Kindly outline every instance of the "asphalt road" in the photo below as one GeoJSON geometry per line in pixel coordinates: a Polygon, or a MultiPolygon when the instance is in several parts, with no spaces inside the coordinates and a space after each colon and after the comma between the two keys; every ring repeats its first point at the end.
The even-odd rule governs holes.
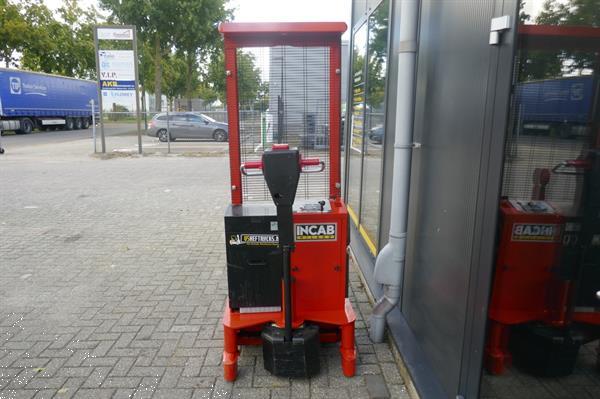
{"type": "MultiPolygon", "coordinates": [[[[84,130],[62,131],[37,131],[31,134],[23,135],[18,135],[8,131],[1,137],[0,144],[6,151],[4,157],[43,155],[85,155],[94,153],[93,128],[84,130]]],[[[155,153],[181,153],[219,155],[225,155],[229,149],[227,143],[219,143],[212,141],[195,141],[191,140],[185,141],[179,140],[170,144],[159,142],[157,138],[146,136],[142,130],[142,144],[143,152],[148,154],[155,153]]],[[[129,123],[105,124],[105,140],[107,153],[138,153],[138,138],[135,124],[129,123]]],[[[100,127],[97,127],[96,132],[97,137],[96,146],[97,152],[101,152],[100,127]]]]}
{"type": "MultiPolygon", "coordinates": [[[[12,132],[4,132],[2,138],[2,144],[7,147],[13,145],[21,146],[26,145],[41,145],[55,143],[62,143],[77,140],[91,139],[94,131],[91,127],[87,129],[67,131],[36,131],[30,134],[22,135],[16,134],[12,132]]],[[[129,132],[135,133],[135,125],[127,124],[115,124],[105,126],[105,136],[123,135],[129,132]]],[[[98,125],[97,130],[98,137],[100,132],[100,128],[98,125]]]]}

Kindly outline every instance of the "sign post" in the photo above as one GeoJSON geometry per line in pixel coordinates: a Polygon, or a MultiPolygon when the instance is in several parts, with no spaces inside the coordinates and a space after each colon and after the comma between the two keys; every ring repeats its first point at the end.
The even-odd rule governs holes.
{"type": "Polygon", "coordinates": [[[92,112],[92,130],[93,142],[94,154],[97,153],[97,149],[96,130],[95,111],[95,104],[94,99],[90,100],[92,112]]]}
{"type": "Polygon", "coordinates": [[[96,68],[98,80],[98,90],[97,88],[99,105],[100,125],[101,145],[101,149],[102,153],[106,153],[106,147],[104,129],[104,123],[103,104],[102,91],[100,83],[99,61],[98,50],[98,33],[97,31],[98,27],[94,27],[93,33],[94,39],[95,52],[96,68]]]}
{"type": "Polygon", "coordinates": [[[138,135],[138,153],[142,155],[142,144],[141,127],[140,106],[139,83],[138,63],[137,44],[137,36],[136,29],[133,29],[133,41],[134,61],[135,59],[134,66],[135,81],[136,83],[135,87],[136,107],[137,135],[138,135]]]}
{"type": "Polygon", "coordinates": [[[99,89],[101,120],[101,130],[102,152],[105,153],[105,141],[103,117],[103,97],[109,97],[125,98],[135,96],[136,117],[138,142],[138,152],[142,154],[141,125],[138,74],[137,42],[136,27],[122,25],[106,26],[94,26],[94,38],[99,89]],[[99,40],[124,41],[132,41],[131,49],[121,50],[99,49],[99,40]]]}

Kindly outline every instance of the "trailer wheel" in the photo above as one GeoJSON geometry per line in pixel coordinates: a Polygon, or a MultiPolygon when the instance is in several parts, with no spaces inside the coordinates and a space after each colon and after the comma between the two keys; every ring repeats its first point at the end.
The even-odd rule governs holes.
{"type": "Polygon", "coordinates": [[[74,126],[74,120],[71,118],[66,118],[65,127],[66,130],[73,130],[74,126]]]}
{"type": "Polygon", "coordinates": [[[84,129],[88,129],[90,125],[90,123],[89,118],[82,118],[82,128],[84,129]]]}
{"type": "Polygon", "coordinates": [[[77,130],[81,130],[82,128],[82,119],[80,118],[75,118],[74,121],[74,129],[77,130]]]}
{"type": "Polygon", "coordinates": [[[23,118],[21,121],[21,128],[15,132],[18,134],[28,134],[32,132],[34,128],[34,125],[30,118],[23,118]]]}

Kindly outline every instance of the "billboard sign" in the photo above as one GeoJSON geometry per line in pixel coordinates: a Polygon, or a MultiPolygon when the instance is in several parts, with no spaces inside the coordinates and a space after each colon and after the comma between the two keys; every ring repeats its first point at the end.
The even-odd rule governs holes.
{"type": "Polygon", "coordinates": [[[99,64],[99,71],[101,90],[135,90],[135,58],[133,50],[101,50],[98,52],[99,64]]]}
{"type": "Polygon", "coordinates": [[[133,29],[127,28],[105,28],[99,27],[97,30],[97,38],[100,40],[133,40],[133,29]]]}
{"type": "Polygon", "coordinates": [[[138,64],[136,27],[131,25],[116,25],[112,26],[95,26],[93,30],[100,108],[100,120],[102,152],[106,152],[104,129],[104,107],[112,107],[114,112],[124,112],[128,113],[135,109],[136,114],[138,145],[138,152],[142,154],[142,146],[141,125],[138,80],[138,64]],[[123,41],[121,46],[122,50],[102,49],[106,44],[110,40],[123,41]],[[127,111],[116,111],[116,105],[124,106],[127,111]]]}

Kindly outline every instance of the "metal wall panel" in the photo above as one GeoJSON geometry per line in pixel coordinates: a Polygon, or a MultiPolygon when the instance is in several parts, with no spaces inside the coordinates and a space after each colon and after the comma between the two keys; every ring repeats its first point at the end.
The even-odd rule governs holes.
{"type": "MultiPolygon", "coordinates": [[[[479,382],[464,377],[481,364],[472,359],[473,344],[481,345],[486,318],[473,315],[476,308],[485,311],[492,259],[493,242],[502,156],[502,145],[491,145],[503,140],[510,79],[498,80],[499,51],[511,44],[494,47],[488,44],[491,17],[499,16],[503,1],[460,0],[451,2],[422,0],[417,77],[415,119],[415,140],[423,145],[413,153],[408,243],[402,309],[408,323],[448,396],[465,395],[479,382]]],[[[510,51],[505,57],[510,62],[510,51]]]]}

